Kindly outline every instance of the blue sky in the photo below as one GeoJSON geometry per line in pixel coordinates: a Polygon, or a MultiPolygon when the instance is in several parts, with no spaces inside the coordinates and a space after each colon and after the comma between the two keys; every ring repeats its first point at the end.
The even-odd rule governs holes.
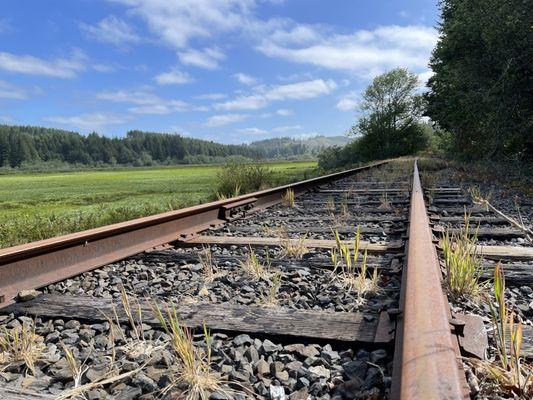
{"type": "Polygon", "coordinates": [[[75,130],[85,134],[93,130],[109,136],[119,136],[131,129],[176,133],[227,143],[247,142],[277,136],[339,135],[344,133],[356,120],[355,108],[362,92],[375,75],[398,66],[407,67],[424,81],[429,75],[427,62],[437,39],[435,28],[438,16],[436,1],[351,0],[84,0],[3,0],[0,16],[0,123],[37,125],[75,130]]]}

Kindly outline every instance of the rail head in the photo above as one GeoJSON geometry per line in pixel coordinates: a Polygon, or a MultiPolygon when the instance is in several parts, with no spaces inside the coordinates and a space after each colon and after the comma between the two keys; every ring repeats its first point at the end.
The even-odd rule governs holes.
{"type": "Polygon", "coordinates": [[[445,399],[450,400],[462,399],[468,397],[468,387],[457,352],[458,348],[457,340],[452,334],[449,322],[450,313],[448,302],[441,285],[441,273],[426,210],[416,160],[413,175],[407,253],[402,289],[402,316],[401,331],[396,333],[401,339],[395,353],[396,378],[393,382],[392,394],[394,399],[409,400],[445,399]]]}

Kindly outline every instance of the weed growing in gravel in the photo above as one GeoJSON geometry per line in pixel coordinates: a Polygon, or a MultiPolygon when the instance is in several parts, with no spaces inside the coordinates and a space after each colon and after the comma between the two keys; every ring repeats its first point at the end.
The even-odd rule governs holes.
{"type": "Polygon", "coordinates": [[[246,273],[252,277],[256,280],[267,279],[269,275],[270,262],[268,258],[268,252],[267,255],[267,265],[265,266],[262,264],[254,250],[249,245],[249,250],[244,261],[239,261],[240,266],[243,270],[246,273]]]}
{"type": "Polygon", "coordinates": [[[297,239],[291,239],[287,235],[280,237],[280,244],[281,250],[280,255],[281,257],[300,258],[305,254],[309,252],[308,248],[304,245],[307,238],[307,233],[304,236],[297,239]]]}
{"type": "Polygon", "coordinates": [[[285,193],[282,197],[282,204],[290,208],[294,208],[295,206],[295,194],[293,190],[289,188],[290,189],[287,189],[285,193]]]}
{"type": "MultiPolygon", "coordinates": [[[[137,298],[133,297],[131,301],[123,286],[121,286],[121,302],[131,328],[131,337],[128,336],[121,327],[120,320],[116,308],[113,309],[116,325],[123,341],[125,344],[119,348],[131,357],[130,358],[137,358],[142,355],[149,356],[164,346],[160,343],[155,343],[150,340],[146,340],[144,336],[142,313],[141,305],[137,298]]],[[[112,335],[110,336],[114,339],[115,333],[112,321],[109,317],[112,335]]]]}
{"type": "Polygon", "coordinates": [[[482,264],[484,259],[476,253],[477,235],[477,228],[472,236],[470,233],[470,216],[465,213],[464,226],[456,233],[446,232],[444,237],[441,241],[446,269],[446,285],[451,296],[455,298],[462,296],[468,296],[476,299],[480,293],[480,289],[479,280],[483,272],[482,264]]]}
{"type": "Polygon", "coordinates": [[[531,379],[532,369],[527,367],[522,366],[520,353],[522,342],[522,323],[515,323],[515,315],[507,309],[505,298],[505,279],[503,270],[499,262],[494,269],[494,295],[495,301],[489,299],[488,303],[494,328],[496,345],[500,366],[493,366],[489,368],[491,374],[503,387],[508,388],[515,394],[521,396],[523,395],[528,396],[533,394],[533,382],[531,379]]]}
{"type": "Polygon", "coordinates": [[[279,290],[281,286],[281,273],[277,272],[273,277],[271,281],[271,286],[270,286],[267,294],[260,299],[260,303],[266,306],[274,306],[278,304],[278,300],[277,297],[279,290]]]}
{"type": "Polygon", "coordinates": [[[179,385],[181,390],[181,383],[186,383],[189,387],[178,397],[190,400],[195,400],[199,398],[203,400],[207,400],[211,392],[222,392],[222,381],[220,376],[211,370],[211,337],[204,324],[203,334],[205,342],[205,348],[195,346],[193,336],[188,328],[181,325],[178,317],[176,307],[166,305],[164,312],[156,303],[154,310],[159,321],[164,330],[171,338],[171,345],[174,352],[178,359],[178,364],[173,381],[165,390],[166,393],[179,385]]]}
{"type": "Polygon", "coordinates": [[[223,275],[223,273],[219,271],[216,262],[213,258],[212,251],[207,247],[203,247],[202,251],[198,252],[198,257],[201,264],[203,268],[203,276],[206,283],[213,282],[217,278],[223,275]]]}
{"type": "Polygon", "coordinates": [[[351,215],[350,214],[348,204],[347,197],[344,197],[342,202],[341,203],[341,213],[340,211],[341,218],[345,219],[350,218],[351,215]]]}
{"type": "Polygon", "coordinates": [[[353,256],[349,246],[340,240],[338,232],[334,231],[337,247],[331,250],[331,258],[334,268],[332,274],[337,274],[337,271],[340,267],[340,279],[343,284],[348,287],[348,290],[354,290],[362,297],[366,294],[379,290],[379,276],[376,268],[369,277],[367,263],[367,248],[364,251],[361,262],[359,262],[360,252],[360,227],[358,226],[355,234],[353,256]]]}
{"type": "Polygon", "coordinates": [[[325,209],[330,211],[334,211],[335,209],[335,204],[334,200],[332,196],[329,196],[325,204],[325,209]]]}
{"type": "Polygon", "coordinates": [[[31,327],[26,324],[8,330],[5,326],[0,333],[0,364],[4,365],[19,361],[23,361],[27,368],[33,373],[35,373],[35,363],[41,355],[45,347],[43,343],[44,339],[35,333],[35,323],[31,327]]]}
{"type": "Polygon", "coordinates": [[[62,342],[59,342],[65,354],[65,358],[67,362],[68,367],[72,375],[74,382],[74,388],[77,388],[81,386],[82,377],[89,368],[85,366],[86,359],[82,364],[79,364],[76,358],[71,350],[62,342]]]}
{"type": "Polygon", "coordinates": [[[378,209],[387,209],[391,208],[391,203],[388,197],[388,195],[386,192],[382,194],[380,198],[380,204],[378,207],[378,209]]]}

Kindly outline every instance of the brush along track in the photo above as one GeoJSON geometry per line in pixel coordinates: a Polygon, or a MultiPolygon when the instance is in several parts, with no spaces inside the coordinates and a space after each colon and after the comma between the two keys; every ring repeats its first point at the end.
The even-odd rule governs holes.
{"type": "MultiPolygon", "coordinates": [[[[430,227],[420,218],[426,213],[418,189],[411,193],[412,162],[404,161],[331,178],[253,194],[197,208],[203,213],[183,212],[98,232],[94,242],[104,255],[100,261],[76,253],[84,234],[71,239],[72,248],[65,247],[58,241],[48,243],[32,258],[48,257],[47,249],[64,266],[73,256],[75,269],[55,273],[59,281],[45,286],[41,297],[6,308],[0,322],[9,329],[25,323],[37,325],[35,334],[43,339],[38,363],[30,376],[24,376],[24,362],[12,362],[0,372],[1,390],[28,390],[55,396],[73,387],[72,369],[68,365],[62,345],[69,349],[85,370],[79,384],[91,384],[86,391],[87,398],[156,398],[165,387],[172,388],[165,395],[182,396],[186,386],[176,384],[178,359],[168,344],[169,339],[153,312],[154,304],[174,301],[181,323],[197,329],[204,324],[214,332],[210,339],[212,375],[220,377],[222,390],[205,390],[213,398],[333,399],[352,398],[457,398],[465,396],[465,377],[457,367],[458,341],[451,335],[446,302],[419,310],[431,296],[443,300],[438,294],[419,292],[428,281],[410,285],[415,273],[406,274],[402,267],[408,264],[410,272],[437,260],[430,236],[413,238],[430,227]],[[358,226],[362,251],[351,275],[359,274],[364,247],[368,250],[366,280],[376,277],[377,289],[361,295],[339,265],[335,270],[331,255],[336,244],[334,231],[342,242],[352,248],[358,226]],[[122,286],[143,317],[132,326],[121,306],[122,286]],[[278,204],[289,187],[296,193],[294,206],[278,204]],[[412,315],[423,316],[433,332],[409,320],[412,315]],[[243,270],[243,265],[265,267],[256,277],[243,270]],[[409,301],[415,292],[420,298],[410,310],[409,301]],[[122,247],[115,256],[110,247],[114,245],[122,247]],[[125,235],[116,241],[110,232],[125,235]],[[415,254],[421,246],[429,253],[415,254]],[[409,261],[404,255],[409,247],[409,261]]],[[[27,248],[0,252],[5,262],[20,263],[27,248]]],[[[28,288],[42,285],[34,283],[57,280],[47,276],[30,280],[28,288]]],[[[200,328],[194,338],[198,348],[205,348],[200,328]]],[[[440,291],[439,275],[428,276],[436,290],[440,291]]],[[[447,194],[454,188],[439,188],[435,192],[447,194]]],[[[12,278],[14,288],[23,284],[12,278]]]]}

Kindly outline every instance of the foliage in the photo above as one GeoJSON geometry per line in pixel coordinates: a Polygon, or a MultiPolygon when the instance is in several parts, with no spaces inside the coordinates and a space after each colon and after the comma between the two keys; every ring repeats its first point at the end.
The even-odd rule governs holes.
{"type": "Polygon", "coordinates": [[[290,188],[286,190],[286,191],[282,197],[282,204],[290,208],[294,208],[295,206],[295,195],[294,191],[290,188]]]}
{"type": "Polygon", "coordinates": [[[0,332],[0,365],[3,365],[15,362],[22,361],[31,372],[35,374],[35,363],[41,355],[45,347],[43,343],[44,338],[36,334],[35,329],[35,323],[31,327],[26,324],[20,326],[16,326],[9,330],[4,326],[0,332]]]}
{"type": "Polygon", "coordinates": [[[440,0],[442,19],[439,27],[440,37],[429,64],[435,73],[429,80],[428,107],[427,114],[447,132],[451,153],[463,159],[474,160],[506,160],[510,158],[524,161],[533,160],[533,110],[531,98],[533,87],[533,49],[531,37],[531,3],[523,0],[440,0]]]}
{"type": "Polygon", "coordinates": [[[422,96],[417,93],[419,83],[416,76],[405,69],[397,68],[376,77],[363,93],[363,100],[359,108],[360,117],[357,124],[352,127],[350,132],[355,138],[352,142],[343,147],[333,147],[326,149],[318,156],[320,168],[328,170],[352,165],[356,163],[378,159],[383,159],[414,154],[428,148],[430,144],[435,142],[434,129],[427,124],[420,122],[424,109],[424,101],[422,96]]]}
{"type": "Polygon", "coordinates": [[[258,190],[271,184],[273,176],[273,171],[267,164],[257,163],[245,163],[232,161],[223,165],[217,173],[217,182],[216,193],[218,197],[230,197],[258,190]]]}
{"type": "Polygon", "coordinates": [[[259,258],[250,245],[249,250],[244,261],[239,261],[239,264],[243,271],[255,280],[266,279],[270,276],[269,270],[271,266],[270,265],[270,261],[268,258],[268,252],[267,255],[267,261],[265,265],[263,265],[259,258]]]}
{"type": "Polygon", "coordinates": [[[447,232],[441,242],[443,250],[446,272],[446,283],[449,293],[454,297],[466,296],[477,297],[480,293],[479,280],[483,271],[482,267],[483,259],[476,253],[477,235],[477,228],[472,236],[470,230],[470,220],[469,215],[465,215],[464,225],[457,234],[447,232]]]}
{"type": "Polygon", "coordinates": [[[490,300],[488,303],[494,328],[496,344],[500,366],[490,368],[490,372],[494,378],[501,382],[502,386],[511,390],[514,394],[527,396],[532,394],[533,391],[531,385],[530,373],[522,366],[520,353],[522,344],[522,323],[514,323],[514,312],[509,313],[505,299],[505,278],[501,265],[498,263],[495,268],[494,273],[494,301],[490,300]]]}
{"type": "Polygon", "coordinates": [[[361,134],[361,138],[358,142],[358,153],[363,160],[382,159],[413,154],[425,148],[428,141],[419,123],[424,107],[422,96],[416,94],[418,82],[417,76],[404,69],[397,68],[376,77],[370,86],[364,91],[362,103],[360,107],[362,114],[353,133],[361,134]]]}
{"type": "MultiPolygon", "coordinates": [[[[207,201],[216,183],[216,173],[220,167],[208,166],[180,166],[169,168],[131,169],[124,168],[114,171],[96,171],[71,173],[35,174],[15,174],[0,176],[0,248],[74,232],[185,207],[207,201]]],[[[312,170],[315,164],[311,162],[269,163],[277,183],[282,184],[303,179],[305,173],[312,170]]]]}

